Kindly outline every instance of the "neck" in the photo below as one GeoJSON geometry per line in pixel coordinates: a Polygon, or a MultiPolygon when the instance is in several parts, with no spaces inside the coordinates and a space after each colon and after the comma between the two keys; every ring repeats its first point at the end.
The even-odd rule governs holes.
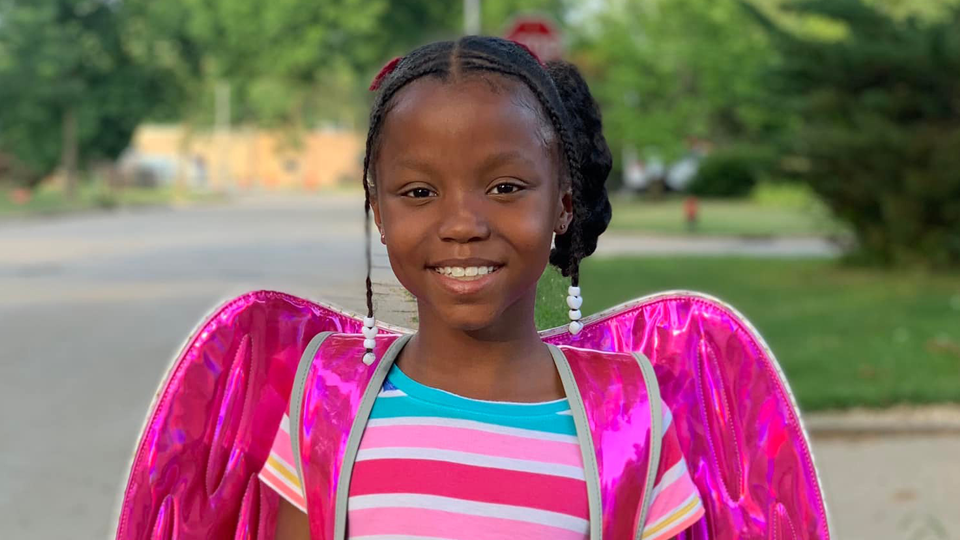
{"type": "Polygon", "coordinates": [[[406,375],[423,384],[477,399],[520,402],[545,401],[562,397],[563,393],[549,351],[540,338],[534,322],[535,293],[520,300],[502,313],[493,324],[477,330],[465,330],[452,327],[429,306],[419,305],[420,329],[404,348],[397,362],[406,375]]]}

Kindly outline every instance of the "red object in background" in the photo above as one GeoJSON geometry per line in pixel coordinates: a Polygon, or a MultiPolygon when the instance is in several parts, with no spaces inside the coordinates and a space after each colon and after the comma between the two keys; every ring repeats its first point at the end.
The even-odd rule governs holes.
{"type": "Polygon", "coordinates": [[[698,200],[695,196],[686,197],[684,204],[684,211],[688,228],[694,228],[698,220],[698,200]]]}
{"type": "Polygon", "coordinates": [[[543,62],[560,59],[563,51],[561,36],[554,23],[548,17],[533,15],[517,16],[507,28],[504,38],[526,45],[543,62]]]}
{"type": "Polygon", "coordinates": [[[9,198],[15,205],[21,206],[29,203],[32,198],[32,193],[29,189],[25,188],[17,188],[10,193],[9,198]]]}

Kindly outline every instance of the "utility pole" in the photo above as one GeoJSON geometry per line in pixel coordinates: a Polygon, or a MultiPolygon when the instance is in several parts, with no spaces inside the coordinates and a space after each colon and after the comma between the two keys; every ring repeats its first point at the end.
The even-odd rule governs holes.
{"type": "Polygon", "coordinates": [[[478,35],[481,31],[481,0],[464,0],[464,33],[467,35],[478,35]]]}
{"type": "Polygon", "coordinates": [[[229,82],[221,81],[216,83],[215,90],[215,123],[214,140],[217,146],[217,165],[220,189],[228,188],[232,190],[233,186],[228,186],[229,178],[229,150],[231,133],[230,124],[231,113],[230,109],[231,87],[229,82]]]}

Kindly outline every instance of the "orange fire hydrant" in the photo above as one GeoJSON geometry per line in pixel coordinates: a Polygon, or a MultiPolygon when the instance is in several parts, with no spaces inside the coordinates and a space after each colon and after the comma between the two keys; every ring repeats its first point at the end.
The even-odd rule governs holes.
{"type": "Polygon", "coordinates": [[[696,229],[698,220],[699,205],[697,197],[693,196],[690,196],[685,199],[684,206],[684,211],[688,230],[692,231],[696,229]]]}

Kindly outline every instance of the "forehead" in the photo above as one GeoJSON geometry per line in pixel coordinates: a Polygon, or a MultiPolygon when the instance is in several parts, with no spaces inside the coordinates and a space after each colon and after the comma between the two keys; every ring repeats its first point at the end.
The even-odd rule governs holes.
{"type": "Polygon", "coordinates": [[[499,76],[477,77],[451,83],[446,83],[434,77],[426,77],[415,81],[398,93],[384,120],[381,136],[381,160],[399,156],[428,160],[454,160],[464,163],[482,159],[484,155],[494,151],[511,150],[519,152],[527,159],[554,162],[553,129],[546,119],[537,100],[525,85],[499,76]]]}

